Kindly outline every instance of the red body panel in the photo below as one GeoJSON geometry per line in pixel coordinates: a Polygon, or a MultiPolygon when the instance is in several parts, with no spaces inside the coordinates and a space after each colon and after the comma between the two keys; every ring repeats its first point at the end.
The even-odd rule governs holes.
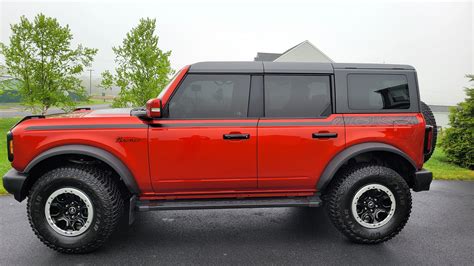
{"type": "Polygon", "coordinates": [[[345,133],[341,115],[332,115],[327,118],[321,119],[262,119],[259,123],[258,133],[259,137],[258,146],[258,179],[259,189],[303,189],[311,191],[315,191],[316,185],[319,178],[327,163],[339,152],[344,149],[345,143],[345,133]],[[337,133],[337,138],[319,139],[312,138],[312,133],[330,133],[337,133]],[[303,125],[314,122],[316,125],[303,125]],[[284,125],[287,123],[294,123],[294,125],[284,125]],[[279,123],[282,125],[274,127],[279,123]]]}
{"type": "Polygon", "coordinates": [[[181,194],[186,192],[204,190],[210,191],[221,190],[231,190],[236,191],[257,189],[257,161],[256,154],[257,132],[257,119],[253,120],[157,120],[154,126],[150,127],[149,138],[149,152],[151,160],[151,178],[155,192],[169,192],[181,194]],[[249,134],[249,139],[241,140],[224,140],[222,135],[231,133],[240,134],[249,134]],[[239,123],[255,124],[252,126],[238,126],[239,123]],[[236,126],[227,126],[227,122],[236,126]]]}
{"type": "Polygon", "coordinates": [[[189,65],[187,66],[186,66],[179,71],[176,77],[172,82],[169,87],[164,93],[164,94],[161,99],[162,103],[162,106],[165,106],[169,100],[174,91],[183,79],[190,67],[189,65]]]}
{"type": "Polygon", "coordinates": [[[141,128],[81,129],[75,129],[53,130],[49,129],[41,130],[24,130],[33,126],[78,125],[143,125],[144,123],[139,119],[128,114],[124,116],[117,115],[105,117],[95,116],[85,116],[74,118],[61,118],[33,119],[25,121],[13,129],[14,138],[15,156],[12,166],[20,171],[24,170],[30,161],[43,152],[49,149],[60,146],[78,144],[87,145],[103,149],[111,153],[121,160],[129,169],[135,177],[137,183],[141,191],[146,192],[152,192],[148,169],[147,142],[147,128],[141,128]],[[130,137],[137,138],[137,142],[117,142],[117,137],[130,137]]]}
{"type": "Polygon", "coordinates": [[[395,113],[391,114],[344,114],[346,133],[346,148],[358,144],[368,142],[377,142],[389,144],[399,149],[408,155],[415,163],[418,169],[421,169],[424,161],[423,149],[425,126],[426,125],[422,114],[418,113],[395,113]],[[415,122],[412,121],[408,118],[413,118],[415,122]]]}
{"type": "MultiPolygon", "coordinates": [[[[79,144],[88,145],[103,149],[113,154],[125,164],[134,176],[141,192],[140,199],[204,198],[296,196],[308,196],[314,194],[321,174],[332,158],[349,146],[367,142],[379,142],[389,144],[398,148],[412,158],[418,168],[423,166],[423,148],[425,124],[422,114],[416,113],[390,114],[334,114],[322,119],[276,119],[178,120],[158,119],[147,123],[129,114],[127,110],[107,112],[103,111],[84,111],[42,119],[31,119],[23,122],[13,129],[15,154],[12,166],[21,172],[36,156],[49,149],[64,145],[79,144]],[[65,125],[74,126],[92,125],[90,128],[58,129],[44,129],[26,130],[31,127],[40,126],[52,127],[65,125]],[[223,140],[223,134],[249,134],[249,139],[231,140],[223,140]],[[336,133],[338,137],[325,139],[312,138],[312,133],[336,133]],[[93,129],[94,125],[123,125],[117,128],[93,129]],[[116,141],[121,137],[131,137],[138,141],[128,142],[116,141]]],[[[190,66],[181,70],[161,99],[164,107],[190,66]]]]}

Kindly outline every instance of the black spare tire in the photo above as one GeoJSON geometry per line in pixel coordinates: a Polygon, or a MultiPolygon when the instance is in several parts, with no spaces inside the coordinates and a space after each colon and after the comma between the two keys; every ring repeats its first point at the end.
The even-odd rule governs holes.
{"type": "Polygon", "coordinates": [[[424,157],[424,162],[428,161],[432,155],[434,151],[436,145],[437,139],[437,135],[438,131],[436,121],[434,116],[430,108],[427,104],[422,101],[421,102],[421,111],[424,117],[425,121],[427,125],[433,126],[433,135],[431,151],[430,152],[425,154],[424,157]]]}

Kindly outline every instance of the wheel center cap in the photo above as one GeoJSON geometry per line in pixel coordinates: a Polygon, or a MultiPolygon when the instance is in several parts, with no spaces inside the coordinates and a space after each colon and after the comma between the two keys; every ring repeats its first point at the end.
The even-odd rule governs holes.
{"type": "Polygon", "coordinates": [[[68,211],[70,212],[68,213],[75,214],[76,212],[76,208],[74,207],[70,207],[68,211]]]}
{"type": "Polygon", "coordinates": [[[373,208],[375,205],[373,201],[369,201],[367,204],[367,205],[369,208],[373,208]]]}

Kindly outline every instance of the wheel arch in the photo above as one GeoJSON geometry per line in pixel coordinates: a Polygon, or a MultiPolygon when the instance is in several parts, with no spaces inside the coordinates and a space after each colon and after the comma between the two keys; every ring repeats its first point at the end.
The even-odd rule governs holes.
{"type": "MultiPolygon", "coordinates": [[[[342,169],[350,160],[367,154],[375,154],[379,153],[390,154],[393,158],[397,158],[404,166],[409,168],[414,173],[417,169],[415,162],[403,151],[391,145],[383,143],[375,142],[370,142],[368,143],[356,144],[345,149],[332,158],[330,162],[326,166],[317,184],[317,191],[324,191],[335,177],[337,176],[338,171],[342,169]]],[[[406,179],[411,178],[411,176],[405,176],[401,176],[406,179]]],[[[410,180],[409,184],[411,187],[410,180]]]]}
{"type": "Polygon", "coordinates": [[[28,177],[23,186],[21,195],[20,196],[21,200],[25,198],[30,188],[39,176],[31,176],[30,174],[50,159],[68,155],[77,155],[90,157],[101,162],[109,167],[116,172],[118,176],[130,193],[135,194],[139,194],[139,189],[137,184],[133,175],[126,165],[121,160],[111,153],[100,148],[86,145],[63,145],[46,150],[37,156],[27,165],[23,171],[28,177]]]}

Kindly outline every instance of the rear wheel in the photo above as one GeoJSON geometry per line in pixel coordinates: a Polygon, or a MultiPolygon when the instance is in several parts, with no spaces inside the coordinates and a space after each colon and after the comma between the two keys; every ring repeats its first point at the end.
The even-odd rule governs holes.
{"type": "Polygon", "coordinates": [[[326,196],[328,214],[334,225],[345,235],[351,240],[355,242],[373,244],[383,242],[390,239],[400,232],[407,222],[411,211],[411,197],[410,190],[406,182],[398,173],[391,169],[386,167],[375,165],[357,165],[346,170],[330,188],[329,194],[326,196]]]}
{"type": "Polygon", "coordinates": [[[30,223],[34,232],[44,244],[57,251],[65,253],[84,253],[92,251],[100,247],[116,228],[123,210],[123,201],[117,185],[109,175],[99,169],[88,166],[75,165],[55,169],[43,175],[35,184],[29,194],[27,210],[30,223]]]}

